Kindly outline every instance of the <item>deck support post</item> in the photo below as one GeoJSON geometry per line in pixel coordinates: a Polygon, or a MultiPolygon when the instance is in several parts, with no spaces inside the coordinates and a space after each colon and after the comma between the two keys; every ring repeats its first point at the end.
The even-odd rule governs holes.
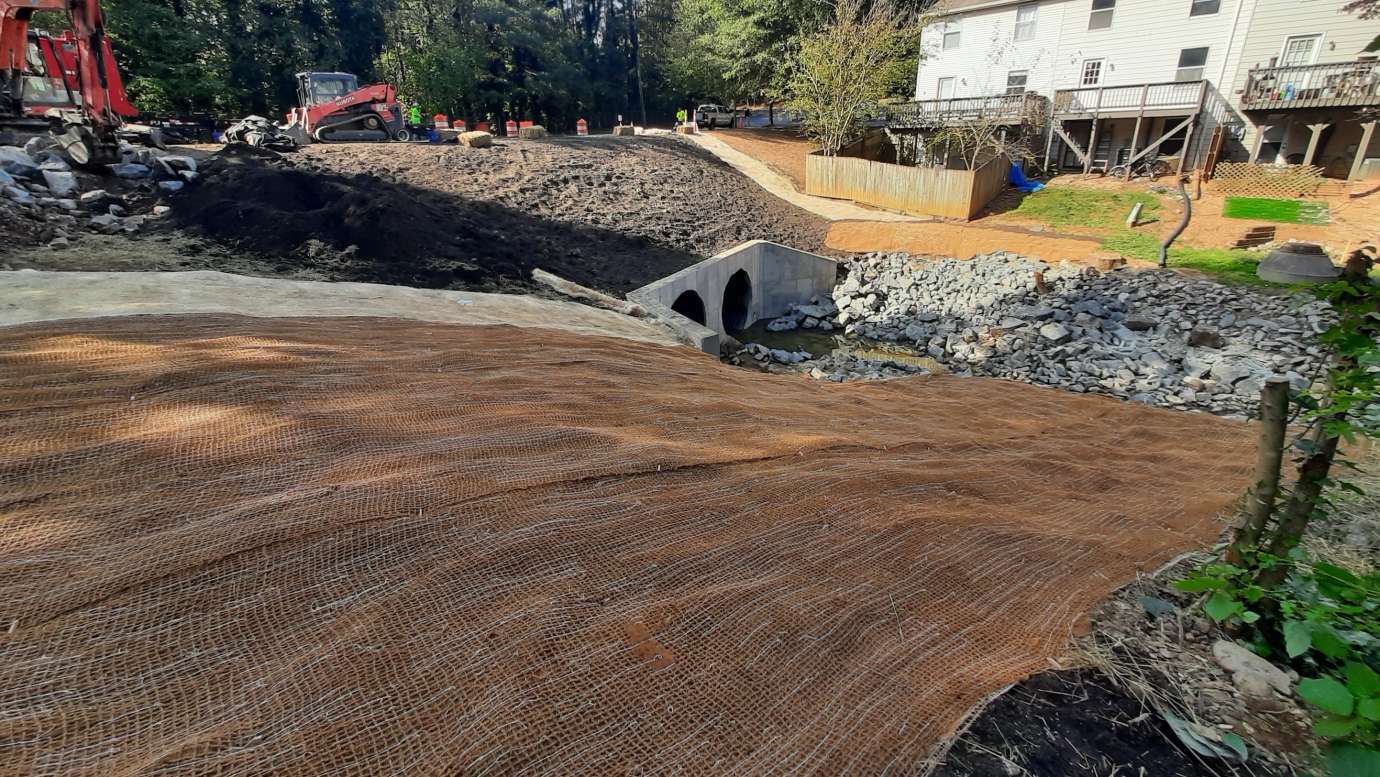
{"type": "Polygon", "coordinates": [[[1258,160],[1266,133],[1272,128],[1272,125],[1261,124],[1256,126],[1257,133],[1253,144],[1251,153],[1248,161],[1255,164],[1258,160]]]}
{"type": "Polygon", "coordinates": [[[1142,123],[1144,116],[1147,102],[1149,85],[1146,84],[1142,86],[1138,112],[1135,123],[1124,178],[1127,182],[1131,179],[1132,173],[1132,165],[1129,161],[1135,157],[1139,140],[1142,123]]]}
{"type": "Polygon", "coordinates": [[[1303,161],[1304,166],[1312,165],[1322,131],[1328,127],[1331,123],[1308,124],[1311,133],[1306,152],[1303,161]]]}
{"type": "Polygon", "coordinates": [[[1091,169],[1096,147],[1097,138],[1100,121],[1100,111],[1103,95],[1103,88],[1099,87],[1097,93],[1097,97],[1092,117],[1089,142],[1087,153],[1084,160],[1084,176],[1088,175],[1091,169]]]}
{"type": "Polygon", "coordinates": [[[1358,146],[1356,154],[1348,176],[1348,180],[1359,180],[1361,168],[1363,162],[1369,145],[1377,125],[1377,121],[1371,121],[1362,124],[1362,136],[1358,146]]]}

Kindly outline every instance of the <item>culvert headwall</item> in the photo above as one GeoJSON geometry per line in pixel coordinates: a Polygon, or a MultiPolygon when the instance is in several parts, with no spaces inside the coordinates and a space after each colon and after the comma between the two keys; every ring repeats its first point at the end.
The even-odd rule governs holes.
{"type": "Polygon", "coordinates": [[[839,265],[832,259],[768,241],[754,240],[742,244],[629,293],[627,297],[672,326],[686,339],[708,353],[717,354],[721,337],[762,319],[783,314],[792,305],[808,302],[812,296],[831,293],[836,281],[839,265]]]}

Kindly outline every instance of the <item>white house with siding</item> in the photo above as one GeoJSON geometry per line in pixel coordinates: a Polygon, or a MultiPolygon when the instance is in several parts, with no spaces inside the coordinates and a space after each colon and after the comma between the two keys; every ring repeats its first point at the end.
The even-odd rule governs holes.
{"type": "MultiPolygon", "coordinates": [[[[1366,44],[1380,34],[1380,20],[1364,22],[1339,10],[1346,0],[950,0],[941,7],[944,17],[922,30],[922,56],[914,91],[921,112],[975,106],[974,99],[1033,92],[1049,99],[1047,118],[1052,128],[1050,154],[1065,167],[1106,168],[1145,152],[1184,159],[1190,166],[1201,162],[1213,130],[1222,126],[1227,155],[1246,156],[1254,141],[1256,124],[1269,125],[1263,151],[1284,158],[1312,135],[1308,125],[1322,122],[1313,114],[1305,125],[1284,115],[1299,108],[1276,104],[1244,111],[1241,100],[1253,69],[1271,64],[1271,58],[1336,60],[1355,64],[1366,44]]],[[[1344,157],[1347,138],[1360,142],[1357,121],[1347,129],[1340,117],[1323,147],[1323,156],[1344,157]]],[[[990,113],[992,103],[984,102],[980,110],[990,113]]]]}
{"type": "Polygon", "coordinates": [[[1363,21],[1341,10],[1346,0],[1256,0],[1243,38],[1238,64],[1227,81],[1233,102],[1247,119],[1247,129],[1242,139],[1244,147],[1261,161],[1302,162],[1313,144],[1311,163],[1324,167],[1334,177],[1380,177],[1380,132],[1357,117],[1358,110],[1369,108],[1380,114],[1380,52],[1366,50],[1380,35],[1380,20],[1363,21]]]}

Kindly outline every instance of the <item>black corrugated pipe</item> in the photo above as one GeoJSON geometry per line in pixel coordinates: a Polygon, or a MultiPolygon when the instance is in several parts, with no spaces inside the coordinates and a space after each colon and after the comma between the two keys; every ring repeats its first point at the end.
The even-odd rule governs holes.
{"type": "Polygon", "coordinates": [[[1191,218],[1192,212],[1191,200],[1186,189],[1187,176],[1181,176],[1178,182],[1179,194],[1183,204],[1183,215],[1175,230],[1161,243],[1159,254],[1159,267],[1167,268],[1168,249],[1179,235],[1185,230],[1191,218]]]}

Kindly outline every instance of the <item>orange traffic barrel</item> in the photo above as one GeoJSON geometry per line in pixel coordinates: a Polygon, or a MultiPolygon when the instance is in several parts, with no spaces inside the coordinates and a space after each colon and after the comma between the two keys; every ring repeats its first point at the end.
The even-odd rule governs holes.
{"type": "Polygon", "coordinates": [[[588,134],[588,126],[586,120],[582,119],[578,119],[576,124],[577,130],[577,134],[583,136],[588,134]]]}
{"type": "Polygon", "coordinates": [[[435,128],[442,129],[449,129],[450,126],[448,118],[445,114],[439,113],[433,116],[433,121],[435,128]]]}
{"type": "Polygon", "coordinates": [[[505,124],[505,134],[510,137],[518,135],[518,125],[516,121],[508,120],[505,124]]]}

